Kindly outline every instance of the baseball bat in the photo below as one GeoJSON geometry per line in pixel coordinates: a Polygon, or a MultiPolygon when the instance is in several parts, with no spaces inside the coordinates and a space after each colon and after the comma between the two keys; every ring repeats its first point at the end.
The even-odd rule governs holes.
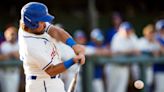
{"type": "Polygon", "coordinates": [[[75,74],[75,75],[70,83],[69,87],[68,88],[67,92],[75,92],[75,90],[77,82],[78,75],[80,71],[81,66],[82,65],[78,64],[78,68],[75,74]]]}

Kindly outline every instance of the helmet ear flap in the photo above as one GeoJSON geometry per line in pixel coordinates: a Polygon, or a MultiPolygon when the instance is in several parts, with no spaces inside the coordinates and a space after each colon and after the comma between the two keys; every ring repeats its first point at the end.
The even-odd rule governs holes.
{"type": "Polygon", "coordinates": [[[39,27],[39,23],[34,21],[33,21],[26,16],[24,16],[23,21],[27,27],[28,27],[32,29],[38,28],[39,27]]]}

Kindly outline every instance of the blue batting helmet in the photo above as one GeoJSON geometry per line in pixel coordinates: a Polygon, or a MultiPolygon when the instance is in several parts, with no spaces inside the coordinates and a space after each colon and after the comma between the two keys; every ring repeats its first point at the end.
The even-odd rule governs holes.
{"type": "Polygon", "coordinates": [[[158,21],[157,22],[155,26],[157,31],[159,31],[163,29],[164,29],[164,19],[162,19],[158,21]]]}
{"type": "Polygon", "coordinates": [[[54,16],[53,16],[48,13],[48,9],[47,6],[41,3],[37,2],[29,2],[31,3],[27,3],[26,6],[25,4],[21,10],[21,18],[24,24],[28,27],[32,29],[36,28],[40,25],[37,23],[41,21],[44,22],[51,22],[54,18],[54,16]]]}
{"type": "Polygon", "coordinates": [[[120,28],[122,28],[126,30],[127,31],[128,31],[132,29],[133,29],[133,27],[131,23],[126,21],[127,22],[124,22],[120,24],[120,28]]]}
{"type": "Polygon", "coordinates": [[[93,38],[97,40],[97,41],[101,41],[101,43],[104,39],[104,36],[100,29],[98,28],[94,28],[91,32],[90,36],[92,37],[90,38],[93,38]]]}

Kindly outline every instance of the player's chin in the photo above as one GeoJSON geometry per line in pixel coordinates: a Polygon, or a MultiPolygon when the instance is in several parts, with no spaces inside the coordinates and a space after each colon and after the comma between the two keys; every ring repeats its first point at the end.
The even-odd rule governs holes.
{"type": "Polygon", "coordinates": [[[36,35],[40,35],[44,34],[44,31],[39,31],[41,32],[35,32],[36,35]]]}

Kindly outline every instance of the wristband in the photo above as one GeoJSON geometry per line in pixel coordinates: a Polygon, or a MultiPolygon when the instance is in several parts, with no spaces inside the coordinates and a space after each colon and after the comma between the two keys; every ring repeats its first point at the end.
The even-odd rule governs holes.
{"type": "Polygon", "coordinates": [[[73,65],[74,63],[73,58],[70,59],[64,62],[64,67],[67,69],[73,65]]]}
{"type": "Polygon", "coordinates": [[[66,41],[66,44],[70,46],[71,47],[75,45],[76,45],[76,43],[72,38],[68,38],[66,41]]]}

